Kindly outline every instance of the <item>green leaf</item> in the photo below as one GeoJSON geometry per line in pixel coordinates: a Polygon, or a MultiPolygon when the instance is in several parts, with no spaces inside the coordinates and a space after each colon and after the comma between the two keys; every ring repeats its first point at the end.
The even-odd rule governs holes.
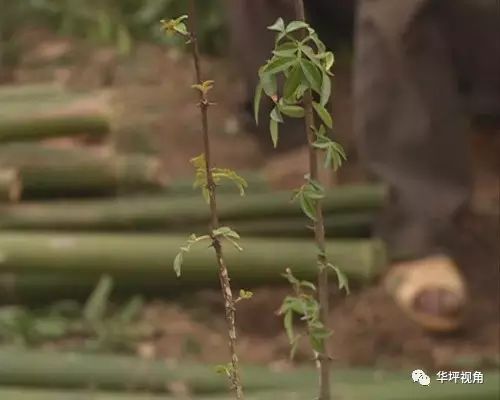
{"type": "Polygon", "coordinates": [[[277,36],[275,40],[275,43],[279,43],[284,39],[286,38],[291,39],[288,36],[288,34],[285,30],[284,32],[280,32],[277,36]]]}
{"type": "Polygon", "coordinates": [[[311,88],[312,89],[319,93],[321,90],[321,81],[322,76],[317,66],[314,65],[311,61],[305,60],[300,60],[300,64],[305,77],[311,88]]]}
{"type": "Polygon", "coordinates": [[[313,179],[307,178],[310,186],[311,190],[319,194],[324,195],[324,187],[317,181],[313,179]]]}
{"type": "Polygon", "coordinates": [[[323,69],[323,65],[322,65],[318,56],[310,46],[304,45],[300,45],[300,49],[307,57],[307,58],[321,70],[323,69]]]}
{"type": "Polygon", "coordinates": [[[305,196],[309,199],[312,200],[320,200],[324,198],[324,193],[316,192],[318,191],[314,191],[310,190],[312,191],[306,191],[304,195],[305,196]]]}
{"type": "Polygon", "coordinates": [[[290,342],[294,342],[293,318],[293,310],[289,310],[285,313],[284,318],[284,325],[286,333],[290,342]]]}
{"type": "Polygon", "coordinates": [[[117,30],[117,38],[116,38],[118,50],[120,55],[127,55],[131,53],[132,46],[133,46],[131,34],[126,26],[124,26],[117,30]]]}
{"type": "Polygon", "coordinates": [[[300,284],[303,288],[304,287],[311,289],[309,290],[316,291],[316,286],[312,283],[308,281],[301,281],[300,284]]]}
{"type": "Polygon", "coordinates": [[[259,82],[256,89],[255,93],[254,102],[254,116],[257,126],[259,122],[259,114],[261,98],[262,98],[263,87],[262,83],[259,82]]]}
{"type": "Polygon", "coordinates": [[[268,96],[272,98],[276,96],[277,92],[277,80],[275,75],[264,72],[261,72],[260,77],[262,87],[267,96],[268,96]]]}
{"type": "Polygon", "coordinates": [[[138,316],[144,304],[143,299],[139,296],[134,296],[123,308],[120,312],[118,317],[122,323],[129,324],[133,322],[138,316]]]}
{"type": "Polygon", "coordinates": [[[330,70],[334,63],[334,54],[331,52],[326,52],[325,61],[325,67],[326,71],[330,71],[330,70]]]}
{"type": "Polygon", "coordinates": [[[281,112],[286,115],[293,118],[303,118],[305,114],[304,108],[300,106],[294,105],[280,104],[278,107],[281,112]]]}
{"type": "Polygon", "coordinates": [[[251,299],[253,296],[253,292],[242,289],[240,289],[239,296],[242,299],[251,299]]]}
{"type": "Polygon", "coordinates": [[[338,154],[339,154],[342,159],[347,160],[347,156],[341,144],[334,141],[332,141],[332,146],[338,154]]]}
{"type": "Polygon", "coordinates": [[[229,362],[229,364],[223,365],[219,365],[215,366],[215,370],[217,374],[223,374],[229,377],[231,377],[232,373],[232,366],[229,362]]]}
{"type": "Polygon", "coordinates": [[[223,226],[213,231],[214,236],[225,236],[236,239],[240,239],[240,235],[229,227],[225,226],[223,226]]]}
{"type": "Polygon", "coordinates": [[[303,311],[303,303],[302,299],[297,297],[287,296],[284,301],[280,310],[280,314],[284,314],[290,310],[300,315],[302,315],[303,311]]]}
{"type": "Polygon", "coordinates": [[[248,185],[245,179],[239,175],[234,171],[230,169],[224,168],[212,168],[212,178],[217,185],[223,179],[227,179],[233,182],[238,188],[241,196],[245,195],[245,190],[248,186],[248,185]]]}
{"type": "Polygon", "coordinates": [[[275,23],[268,27],[267,29],[274,31],[282,32],[285,30],[285,26],[284,21],[281,17],[277,19],[275,23]]]}
{"type": "Polygon", "coordinates": [[[335,169],[336,171],[336,167],[333,154],[330,147],[329,148],[328,144],[325,144],[326,151],[324,164],[324,168],[328,168],[331,165],[334,171],[335,169]]]}
{"type": "Polygon", "coordinates": [[[278,106],[274,107],[270,114],[270,118],[275,121],[279,123],[283,123],[284,121],[280,113],[278,106]]]}
{"type": "Polygon", "coordinates": [[[302,70],[300,64],[296,64],[292,69],[288,77],[285,82],[284,87],[284,98],[291,99],[295,100],[296,91],[301,83],[303,76],[302,70]]]}
{"type": "Polygon", "coordinates": [[[187,28],[185,23],[180,22],[180,23],[177,24],[174,29],[175,29],[176,32],[182,35],[187,36],[188,34],[187,28]]]}
{"type": "Polygon", "coordinates": [[[194,88],[198,90],[202,93],[206,95],[212,89],[214,85],[214,81],[212,80],[206,80],[208,81],[204,81],[199,84],[196,84],[192,85],[192,88],[194,88]]]}
{"type": "Polygon", "coordinates": [[[282,275],[288,280],[290,284],[295,285],[299,283],[299,281],[294,277],[292,272],[290,268],[288,268],[285,270],[285,274],[282,275]]]}
{"type": "Polygon", "coordinates": [[[305,197],[307,196],[303,194],[299,196],[299,201],[301,208],[305,215],[311,219],[311,220],[316,221],[316,211],[314,205],[314,203],[311,198],[305,197]]]}
{"type": "Polygon", "coordinates": [[[297,48],[289,48],[291,49],[278,50],[274,50],[273,53],[276,56],[282,58],[295,58],[297,50],[297,48]]]}
{"type": "Polygon", "coordinates": [[[308,28],[309,25],[306,23],[302,21],[291,21],[287,26],[285,30],[286,33],[291,33],[300,29],[304,28],[308,28]]]}
{"type": "Polygon", "coordinates": [[[339,289],[345,289],[346,293],[349,294],[350,292],[347,276],[337,267],[329,263],[326,266],[334,270],[336,274],[338,279],[339,289]]]}
{"type": "Polygon", "coordinates": [[[292,66],[297,63],[297,59],[295,57],[291,58],[281,57],[274,57],[269,63],[265,65],[263,71],[264,73],[274,75],[278,73],[286,70],[292,66]]]}
{"type": "Polygon", "coordinates": [[[323,42],[319,39],[318,35],[313,30],[310,34],[309,39],[312,40],[318,49],[318,53],[323,53],[326,51],[326,47],[323,42]]]}
{"type": "Polygon", "coordinates": [[[189,17],[185,15],[182,16],[176,19],[168,20],[162,20],[160,21],[162,25],[162,29],[170,36],[176,33],[178,33],[184,36],[188,36],[189,32],[188,34],[186,26],[182,21],[183,21],[189,17]]]}
{"type": "Polygon", "coordinates": [[[226,236],[225,238],[239,251],[243,251],[242,245],[241,247],[238,242],[237,242],[233,239],[229,237],[226,236]]]}
{"type": "Polygon", "coordinates": [[[332,334],[333,333],[329,330],[328,330],[322,326],[314,330],[314,336],[320,340],[323,340],[329,338],[332,334]]]}
{"type": "Polygon", "coordinates": [[[112,290],[113,282],[111,277],[107,275],[103,275],[100,280],[85,304],[84,308],[83,313],[85,320],[91,323],[96,323],[100,322],[104,318],[108,305],[110,295],[112,290]]]}
{"type": "Polygon", "coordinates": [[[179,23],[190,18],[189,17],[187,14],[184,14],[180,16],[176,19],[175,18],[175,23],[179,23]]]}
{"type": "Polygon", "coordinates": [[[179,278],[181,275],[181,269],[183,261],[183,253],[181,250],[176,256],[174,260],[173,267],[177,277],[179,278]]]}
{"type": "Polygon", "coordinates": [[[332,118],[330,114],[325,108],[324,106],[316,102],[313,102],[313,106],[316,112],[326,126],[331,129],[333,127],[333,123],[332,118]]]}
{"type": "Polygon", "coordinates": [[[296,41],[289,41],[278,45],[275,48],[276,51],[283,51],[293,49],[297,50],[298,48],[298,42],[296,41]]]}
{"type": "Polygon", "coordinates": [[[329,76],[324,72],[322,74],[322,81],[320,97],[320,103],[323,107],[327,104],[331,94],[331,80],[329,76]]]}
{"type": "Polygon", "coordinates": [[[299,342],[301,336],[299,335],[295,337],[295,339],[291,345],[290,358],[292,361],[295,357],[295,355],[298,348],[299,342]]]}
{"type": "Polygon", "coordinates": [[[276,148],[278,143],[278,134],[279,136],[278,129],[278,122],[272,119],[270,119],[270,132],[274,148],[276,148]]]}

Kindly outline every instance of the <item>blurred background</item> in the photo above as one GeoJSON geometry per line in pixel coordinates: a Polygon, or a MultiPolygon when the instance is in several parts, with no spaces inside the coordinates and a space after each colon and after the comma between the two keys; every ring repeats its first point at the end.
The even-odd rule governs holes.
{"type": "MultiPolygon", "coordinates": [[[[204,234],[209,212],[199,193],[192,189],[193,169],[189,160],[202,152],[198,109],[194,102],[192,63],[181,41],[164,37],[158,21],[186,13],[185,0],[0,0],[0,399],[155,399],[149,392],[166,392],[176,398],[198,398],[196,392],[224,399],[225,378],[216,375],[212,366],[228,361],[225,324],[212,252],[204,247],[187,259],[183,277],[177,280],[172,269],[173,258],[190,233],[204,234]]],[[[345,12],[343,34],[336,43],[334,110],[337,138],[348,151],[348,161],[335,177],[329,177],[331,194],[325,204],[329,254],[348,275],[352,292],[347,297],[332,285],[331,340],[341,399],[385,399],[450,398],[435,391],[432,398],[413,393],[409,373],[416,368],[453,371],[492,371],[482,398],[465,391],[460,398],[495,399],[499,363],[498,264],[498,139],[473,131],[475,188],[473,204],[477,216],[458,245],[464,265],[482,266],[465,270],[472,292],[469,317],[462,331],[446,337],[427,334],[403,316],[384,291],[379,279],[388,264],[384,243],[374,235],[374,223],[388,196],[385,186],[369,178],[357,155],[352,132],[352,12],[345,12]]],[[[245,85],[231,61],[228,13],[222,1],[200,1],[199,35],[206,77],[215,81],[210,119],[215,164],[236,169],[249,182],[248,196],[242,199],[230,185],[219,187],[221,219],[242,234],[243,254],[228,249],[228,260],[236,289],[252,289],[254,297],[238,304],[237,317],[240,359],[249,367],[246,379],[255,399],[271,397],[305,399],[302,388],[315,386],[314,365],[306,342],[299,346],[295,359],[289,360],[289,344],[277,311],[290,290],[281,274],[287,266],[297,267],[297,275],[314,280],[312,234],[297,205],[289,204],[290,192],[308,164],[302,151],[276,155],[265,152],[241,117],[245,101],[245,85]]],[[[442,390],[465,390],[451,384],[442,390]]]]}

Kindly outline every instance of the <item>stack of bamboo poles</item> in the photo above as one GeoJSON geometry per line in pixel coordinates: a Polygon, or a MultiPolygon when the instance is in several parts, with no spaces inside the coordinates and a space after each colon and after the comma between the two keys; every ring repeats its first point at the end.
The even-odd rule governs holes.
{"type": "MultiPolygon", "coordinates": [[[[158,160],[154,157],[138,154],[117,154],[112,151],[95,151],[95,147],[82,144],[70,147],[56,147],[43,140],[53,137],[89,137],[105,141],[110,130],[109,107],[101,102],[87,102],[93,94],[75,94],[58,87],[42,85],[28,87],[0,89],[0,301],[22,300],[42,296],[72,296],[88,294],[103,272],[113,276],[117,292],[169,292],[180,287],[205,287],[218,284],[212,254],[204,247],[186,256],[182,279],[177,279],[172,272],[171,262],[190,233],[206,234],[209,219],[208,210],[203,200],[186,180],[167,182],[158,160]]],[[[242,199],[228,184],[219,187],[219,212],[222,223],[229,225],[243,235],[243,253],[227,247],[233,279],[244,286],[284,282],[281,273],[290,266],[299,277],[314,279],[314,248],[308,223],[297,204],[290,201],[290,192],[271,192],[262,176],[253,172],[243,174],[250,186],[248,195],[242,199]]],[[[386,196],[385,187],[373,185],[339,187],[328,193],[324,203],[327,236],[337,238],[327,246],[333,260],[355,281],[370,282],[385,264],[384,246],[371,236],[375,217],[386,196]]]]}
{"type": "MultiPolygon", "coordinates": [[[[168,364],[164,362],[141,360],[134,357],[51,353],[13,350],[0,350],[0,398],[4,400],[75,400],[79,399],[98,400],[152,400],[182,398],[189,398],[201,400],[228,400],[226,376],[215,374],[212,367],[194,364],[182,365],[168,364]]],[[[441,384],[433,379],[429,387],[420,387],[412,381],[408,372],[395,372],[359,369],[336,369],[332,381],[333,392],[336,398],[359,400],[470,400],[497,400],[499,392],[499,375],[494,371],[484,373],[484,383],[464,385],[450,383],[441,384]]],[[[266,400],[281,399],[285,400],[313,398],[316,390],[316,373],[311,367],[279,372],[265,367],[245,366],[244,371],[246,398],[254,400],[266,400]]]]}

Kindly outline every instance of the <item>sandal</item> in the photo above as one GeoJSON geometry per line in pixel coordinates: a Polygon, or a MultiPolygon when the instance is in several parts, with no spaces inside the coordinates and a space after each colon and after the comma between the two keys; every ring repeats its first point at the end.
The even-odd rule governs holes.
{"type": "Polygon", "coordinates": [[[392,296],[398,306],[414,321],[427,330],[437,332],[451,332],[460,327],[463,321],[463,317],[467,296],[465,283],[455,263],[448,256],[432,256],[418,260],[405,262],[394,265],[387,274],[385,281],[386,289],[392,296]]]}

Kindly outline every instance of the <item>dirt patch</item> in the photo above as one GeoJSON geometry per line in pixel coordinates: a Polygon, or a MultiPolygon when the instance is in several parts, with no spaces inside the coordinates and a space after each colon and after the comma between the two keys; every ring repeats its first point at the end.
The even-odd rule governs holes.
{"type": "MultiPolygon", "coordinates": [[[[415,367],[441,369],[474,369],[498,366],[500,323],[498,317],[499,292],[498,288],[499,276],[498,263],[499,257],[497,239],[500,233],[497,225],[484,218],[475,218],[475,228],[469,228],[455,242],[455,254],[464,270],[469,284],[470,300],[467,320],[462,330],[452,335],[432,335],[425,332],[407,318],[384,291],[381,284],[377,283],[370,287],[356,289],[350,296],[332,295],[331,325],[335,331],[331,342],[336,365],[378,366],[394,368],[403,367],[415,367]]],[[[152,308],[160,313],[154,319],[160,326],[161,333],[152,344],[157,356],[180,358],[192,357],[208,362],[222,362],[227,355],[225,328],[222,305],[217,291],[207,291],[193,296],[181,309],[178,305],[157,304],[152,308]]],[[[241,303],[238,309],[239,347],[242,359],[247,362],[271,364],[288,362],[289,348],[282,326],[282,321],[276,314],[282,299],[288,294],[289,288],[259,288],[251,301],[241,303]]],[[[308,347],[305,342],[298,350],[296,362],[311,362],[308,347]]]]}

